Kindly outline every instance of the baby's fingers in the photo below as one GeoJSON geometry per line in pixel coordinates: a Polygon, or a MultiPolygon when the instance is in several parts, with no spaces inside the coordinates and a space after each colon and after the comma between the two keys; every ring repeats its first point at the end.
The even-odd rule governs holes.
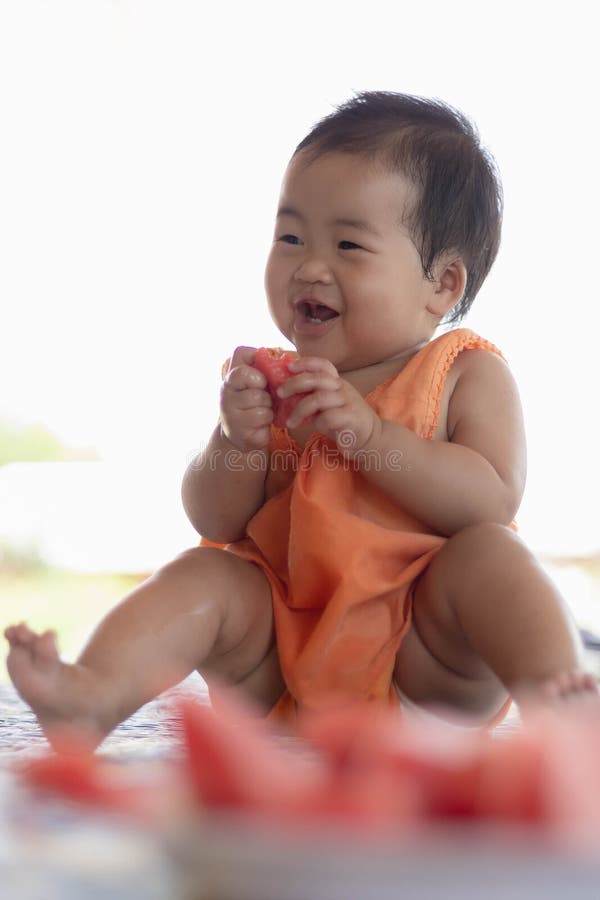
{"type": "Polygon", "coordinates": [[[253,409],[257,407],[266,407],[271,408],[272,402],[270,395],[267,391],[257,388],[249,388],[237,390],[226,384],[223,390],[223,399],[226,405],[234,409],[244,410],[253,409]]]}
{"type": "Polygon", "coordinates": [[[270,437],[270,426],[273,420],[273,411],[271,407],[262,406],[239,412],[236,418],[244,449],[249,449],[262,448],[268,445],[270,437]]]}
{"type": "Polygon", "coordinates": [[[319,372],[306,372],[292,376],[277,389],[277,395],[282,398],[290,396],[294,394],[307,393],[311,391],[319,390],[338,391],[342,384],[341,380],[337,375],[334,377],[327,373],[319,372]]]}
{"type": "Polygon", "coordinates": [[[246,409],[235,409],[229,410],[227,415],[222,416],[222,420],[227,424],[228,428],[244,438],[252,431],[257,428],[270,425],[273,419],[273,409],[269,406],[259,406],[246,409]]]}
{"type": "Polygon", "coordinates": [[[270,438],[270,426],[273,420],[273,411],[271,406],[257,406],[252,408],[242,410],[238,409],[233,409],[229,411],[223,410],[221,417],[221,425],[223,432],[230,442],[243,451],[267,446],[270,438]]]}
{"type": "Polygon", "coordinates": [[[264,389],[266,386],[266,378],[261,372],[250,365],[243,364],[229,369],[225,377],[224,384],[236,391],[241,391],[249,388],[264,389]]]}
{"type": "Polygon", "coordinates": [[[341,391],[322,390],[318,390],[302,398],[297,404],[287,421],[287,427],[293,428],[300,424],[304,420],[324,411],[343,406],[345,402],[341,391]]]}
{"type": "Polygon", "coordinates": [[[288,365],[289,370],[294,373],[307,372],[320,372],[335,377],[339,377],[337,370],[333,364],[328,360],[319,357],[301,356],[289,362],[288,365]]]}
{"type": "Polygon", "coordinates": [[[244,365],[249,366],[253,365],[256,353],[256,348],[245,346],[238,346],[234,351],[229,361],[228,372],[236,368],[244,365]]]}

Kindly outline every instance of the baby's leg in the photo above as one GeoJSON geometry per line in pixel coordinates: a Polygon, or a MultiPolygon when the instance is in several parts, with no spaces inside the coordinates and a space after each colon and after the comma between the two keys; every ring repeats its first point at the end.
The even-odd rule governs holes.
{"type": "Polygon", "coordinates": [[[511,530],[495,524],[483,524],[465,529],[448,539],[415,587],[413,624],[397,655],[395,674],[400,689],[416,703],[451,706],[482,720],[490,718],[500,708],[509,693],[518,701],[549,702],[596,689],[593,680],[582,669],[582,647],[576,627],[562,598],[535,558],[511,530]]]}
{"type": "Polygon", "coordinates": [[[199,547],[186,551],[134,590],[102,620],[76,663],[70,666],[59,659],[51,632],[37,635],[24,625],[11,626],[5,633],[11,646],[6,665],[17,690],[37,715],[50,737],[58,724],[74,723],[87,729],[91,741],[98,744],[107,733],[145,703],[197,669],[208,678],[217,675],[222,681],[244,685],[267,709],[284,691],[274,641],[271,595],[267,579],[258,567],[222,550],[199,547]]]}

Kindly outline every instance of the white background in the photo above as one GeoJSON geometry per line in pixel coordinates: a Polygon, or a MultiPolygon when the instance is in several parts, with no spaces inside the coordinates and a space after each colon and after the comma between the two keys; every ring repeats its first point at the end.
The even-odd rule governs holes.
{"type": "MultiPolygon", "coordinates": [[[[539,552],[584,553],[600,548],[597,415],[598,236],[597,41],[589,2],[554,3],[403,2],[183,2],[179,0],[0,0],[0,415],[25,422],[43,421],[71,445],[91,444],[137,488],[129,495],[119,487],[120,509],[105,503],[100,526],[110,532],[131,504],[153,521],[156,550],[188,534],[179,501],[179,482],[189,456],[208,437],[216,417],[220,366],[235,346],[281,343],[266,310],[262,278],[281,175],[291,152],[309,127],[355,90],[386,89],[440,97],[470,114],[497,160],[504,180],[506,207],[503,242],[498,261],[465,323],[496,343],[507,357],[521,388],[529,438],[530,470],[527,494],[519,516],[522,534],[539,552]]],[[[80,495],[79,530],[97,523],[97,509],[80,495]]],[[[128,538],[133,542],[139,529],[132,521],[128,538]]]]}

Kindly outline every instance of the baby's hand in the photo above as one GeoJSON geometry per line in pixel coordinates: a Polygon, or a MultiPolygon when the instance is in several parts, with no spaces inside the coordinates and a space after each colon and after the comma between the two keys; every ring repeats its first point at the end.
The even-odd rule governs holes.
{"type": "Polygon", "coordinates": [[[381,426],[381,420],[356,389],[340,376],[333,364],[327,360],[316,357],[300,357],[287,365],[294,376],[278,388],[277,393],[281,398],[299,394],[308,394],[300,399],[287,421],[288,428],[294,428],[307,418],[314,417],[314,429],[325,434],[335,440],[339,450],[349,456],[364,448],[368,441],[381,426]]]}
{"type": "MultiPolygon", "coordinates": [[[[297,354],[277,349],[263,347],[257,350],[253,365],[264,374],[267,384],[266,388],[270,395],[272,400],[274,415],[273,424],[279,427],[285,427],[292,412],[304,394],[296,394],[283,398],[278,395],[277,390],[282,384],[290,378],[292,374],[288,365],[297,358],[297,354]]],[[[311,417],[306,423],[313,422],[311,417]]]]}
{"type": "Polygon", "coordinates": [[[269,445],[270,425],[273,419],[272,401],[266,389],[266,377],[253,366],[256,348],[238,347],[232,355],[221,391],[221,399],[220,416],[222,432],[229,441],[241,451],[264,449],[269,445]]]}

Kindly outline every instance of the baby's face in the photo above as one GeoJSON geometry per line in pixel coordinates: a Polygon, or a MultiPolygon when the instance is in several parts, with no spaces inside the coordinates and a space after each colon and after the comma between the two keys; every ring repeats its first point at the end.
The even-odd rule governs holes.
{"type": "Polygon", "coordinates": [[[308,163],[302,152],[293,158],[284,176],[272,247],[266,267],[265,282],[269,306],[274,322],[301,354],[328,358],[342,373],[372,365],[403,354],[430,338],[438,321],[427,308],[434,285],[424,277],[418,252],[402,223],[403,211],[410,208],[414,188],[402,175],[389,173],[354,155],[333,153],[308,163]]]}

